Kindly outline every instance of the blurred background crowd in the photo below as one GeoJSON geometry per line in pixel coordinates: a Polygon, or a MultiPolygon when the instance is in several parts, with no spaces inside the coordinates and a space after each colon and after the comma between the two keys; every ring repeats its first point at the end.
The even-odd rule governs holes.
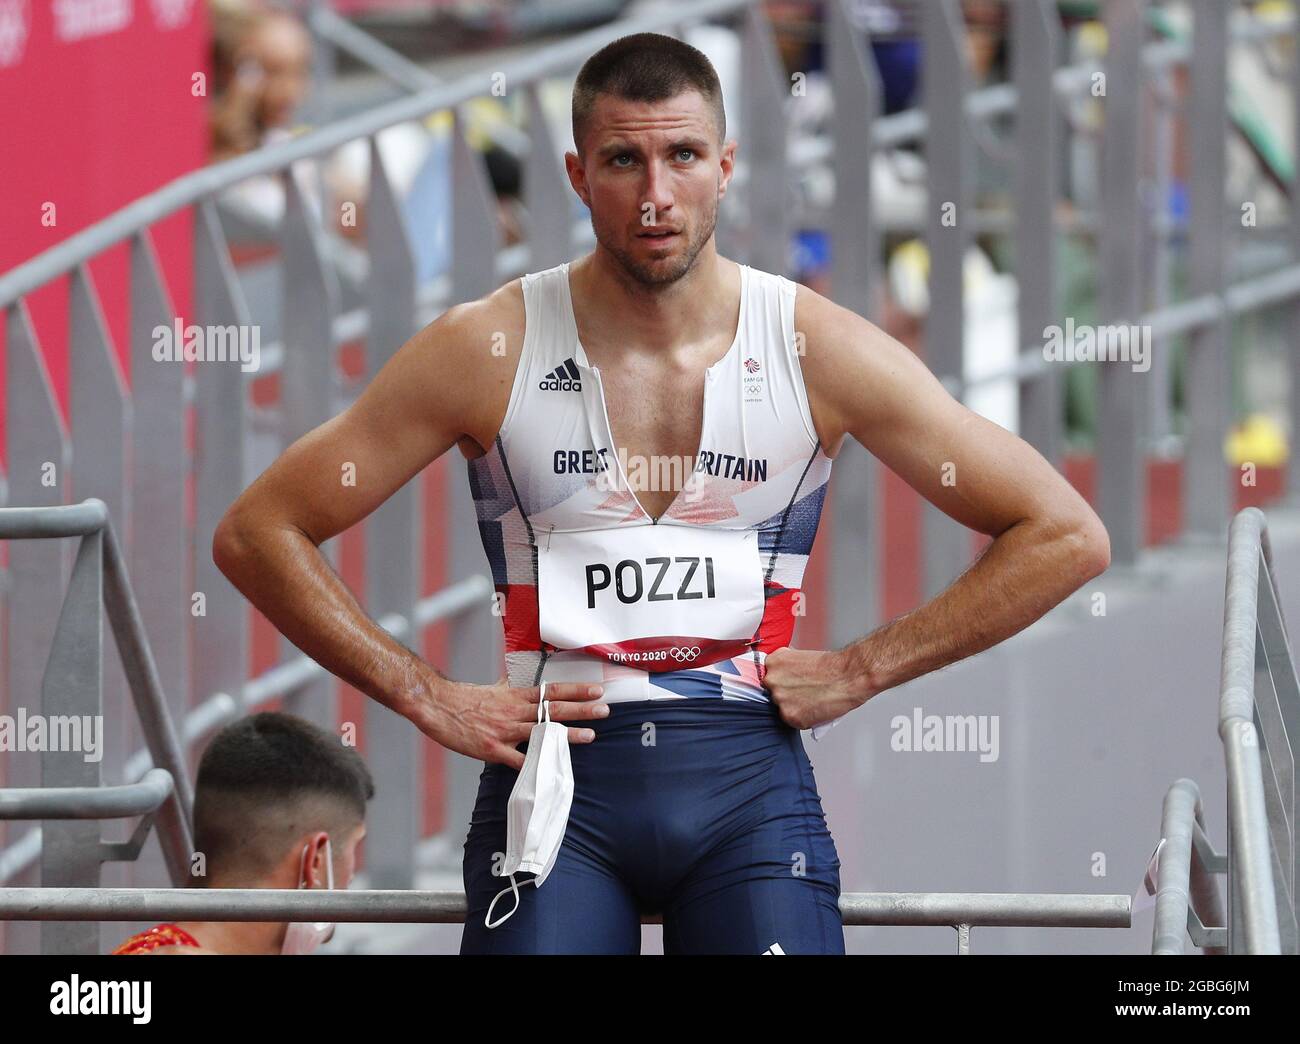
{"type": "MultiPolygon", "coordinates": [[[[304,7],[270,0],[208,0],[211,22],[213,89],[209,118],[211,162],[219,162],[395,96],[392,83],[344,56],[331,56],[330,77],[321,78],[304,7]]],[[[655,9],[662,0],[488,0],[476,3],[346,0],[331,7],[428,74],[428,84],[523,54],[581,29],[655,9]]],[[[882,236],[881,283],[874,290],[877,323],[913,348],[920,344],[926,311],[928,256],[924,240],[925,158],[912,144],[877,153],[871,173],[872,203],[882,236]]],[[[976,201],[984,220],[966,259],[969,377],[1010,364],[1016,285],[1009,275],[1013,205],[1006,176],[981,149],[976,201]]],[[[447,271],[451,116],[443,114],[393,127],[379,136],[386,167],[404,202],[422,283],[447,271]]],[[[1238,373],[1238,424],[1224,450],[1228,458],[1278,465],[1286,456],[1285,407],[1277,392],[1284,362],[1277,323],[1266,317],[1235,324],[1234,337],[1257,346],[1238,373]]],[[[1084,99],[1073,110],[1065,176],[1074,182],[1060,197],[1062,311],[1085,323],[1095,314],[1096,229],[1074,212],[1096,201],[1089,161],[1099,117],[1084,99]]],[[[823,70],[824,4],[811,0],[769,0],[767,10],[787,74],[800,81],[786,113],[794,140],[825,134],[834,99],[823,70]]],[[[921,105],[921,0],[854,0],[848,7],[879,73],[881,116],[921,105]]],[[[484,154],[496,199],[503,245],[522,240],[529,220],[521,200],[521,162],[511,142],[522,138],[519,98],[479,99],[469,107],[470,139],[484,154]]],[[[363,141],[341,148],[311,180],[343,238],[363,239],[369,154],[363,141]]],[[[1172,165],[1162,182],[1152,178],[1145,202],[1175,247],[1185,225],[1187,156],[1179,144],[1184,129],[1176,115],[1185,91],[1185,76],[1176,69],[1149,102],[1171,112],[1172,165]]],[[[1009,78],[1009,8],[999,0],[963,0],[967,55],[972,88],[1002,83],[1009,78]]],[[[1258,190],[1263,220],[1284,202],[1267,164],[1289,145],[1244,137],[1229,189],[1230,199],[1258,190]]],[[[1068,51],[1062,61],[1104,56],[1106,43],[1097,3],[1059,3],[1068,51]]],[[[1071,447],[1090,448],[1095,424],[1095,370],[1076,366],[1066,380],[1066,416],[1071,447]]],[[[812,222],[796,230],[790,246],[790,276],[826,291],[829,257],[826,230],[812,222]]],[[[728,99],[738,96],[739,40],[729,27],[705,25],[689,29],[685,37],[715,62],[728,99]]],[[[279,179],[252,179],[230,193],[227,204],[254,224],[273,228],[285,205],[279,179]]],[[[1176,343],[1171,415],[1152,419],[1152,451],[1175,454],[1181,437],[1181,363],[1176,343]]],[[[827,161],[797,172],[807,212],[825,211],[835,187],[827,161]]],[[[1271,84],[1245,69],[1234,87],[1261,110],[1287,104],[1284,84],[1271,84]]],[[[1011,429],[1016,427],[1013,387],[993,385],[972,406],[1011,429]]],[[[569,81],[556,80],[542,94],[562,149],[568,147],[569,81]]],[[[1286,17],[1291,5],[1273,0],[1251,5],[1256,15],[1286,17]]],[[[1168,282],[1174,290],[1186,279],[1175,248],[1168,282]]],[[[1169,35],[1177,35],[1178,5],[1170,5],[1169,35]]],[[[1146,165],[1153,174],[1158,163],[1154,134],[1146,165]]],[[[1279,42],[1274,59],[1284,63],[1290,39],[1279,42]]],[[[571,200],[575,221],[585,214],[576,196],[571,200]]]]}

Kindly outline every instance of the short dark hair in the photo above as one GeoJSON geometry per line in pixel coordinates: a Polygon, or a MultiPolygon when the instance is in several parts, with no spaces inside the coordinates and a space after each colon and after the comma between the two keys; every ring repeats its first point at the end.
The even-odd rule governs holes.
{"type": "Polygon", "coordinates": [[[212,739],[201,759],[196,782],[194,813],[196,850],[204,854],[208,876],[236,876],[244,880],[269,872],[284,854],[284,849],[305,831],[324,830],[335,834],[365,819],[366,804],[374,795],[373,777],[361,756],[326,730],[292,715],[269,711],[250,715],[228,725],[212,739]]]}
{"type": "Polygon", "coordinates": [[[713,108],[719,143],[726,139],[726,120],[720,81],[710,60],[698,49],[673,37],[656,33],[639,33],[618,38],[595,53],[582,66],[575,83],[572,98],[573,141],[581,154],[588,123],[598,95],[607,94],[632,101],[655,102],[670,99],[685,91],[696,89],[713,108]]]}

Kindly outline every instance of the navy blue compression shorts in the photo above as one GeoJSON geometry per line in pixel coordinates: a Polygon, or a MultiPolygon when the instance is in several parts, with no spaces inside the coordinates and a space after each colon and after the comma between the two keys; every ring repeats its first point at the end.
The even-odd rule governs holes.
{"type": "MultiPolygon", "coordinates": [[[[538,889],[529,874],[519,874],[519,907],[509,919],[491,930],[483,924],[489,904],[510,878],[497,876],[507,846],[506,808],[518,772],[498,763],[484,767],[465,848],[463,871],[468,907],[461,954],[639,953],[641,913],[662,914],[664,950],[669,954],[844,954],[838,859],[800,733],[783,723],[771,703],[702,699],[613,703],[609,718],[580,723],[598,733],[594,743],[570,745],[575,791],[565,838],[552,871],[538,889]]],[[[514,905],[508,891],[492,911],[495,920],[514,905]]]]}

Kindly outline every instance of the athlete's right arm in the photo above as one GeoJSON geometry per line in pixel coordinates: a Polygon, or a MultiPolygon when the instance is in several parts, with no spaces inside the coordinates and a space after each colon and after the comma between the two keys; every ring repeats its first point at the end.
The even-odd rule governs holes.
{"type": "MultiPolygon", "coordinates": [[[[522,308],[517,287],[511,285],[485,299],[451,309],[404,344],[348,409],[297,440],[233,502],[215,530],[212,552],[218,568],[295,646],[351,685],[403,716],[444,746],[479,759],[521,766],[524,758],[515,748],[535,722],[539,690],[451,682],[371,620],[319,550],[319,545],[368,516],[402,486],[463,438],[478,440],[499,427],[515,372],[492,347],[495,339],[522,338],[522,308]]],[[[597,685],[553,685],[546,691],[554,720],[590,719],[608,712],[591,701],[601,693],[597,685]]],[[[595,737],[589,729],[569,729],[572,742],[588,742],[595,737]]],[[[518,359],[518,344],[505,354],[518,359]]]]}

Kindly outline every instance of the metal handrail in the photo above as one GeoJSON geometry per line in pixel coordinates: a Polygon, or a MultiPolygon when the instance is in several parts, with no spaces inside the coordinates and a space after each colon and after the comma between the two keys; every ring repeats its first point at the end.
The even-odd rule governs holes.
{"type": "Polygon", "coordinates": [[[1254,722],[1255,711],[1256,653],[1259,636],[1258,604],[1261,562],[1275,598],[1277,591],[1266,519],[1260,509],[1251,507],[1238,513],[1230,525],[1220,688],[1219,727],[1226,762],[1230,835],[1230,889],[1239,901],[1243,940],[1251,953],[1280,953],[1281,946],[1271,840],[1267,815],[1259,740],[1254,722]]]}
{"type": "MultiPolygon", "coordinates": [[[[928,115],[920,107],[880,117],[873,122],[872,144],[877,149],[910,144],[924,139],[928,129],[928,115]]],[[[966,96],[965,107],[968,116],[977,121],[985,121],[1015,112],[1019,99],[1019,90],[1013,84],[999,84],[972,91],[966,96]]],[[[1230,38],[1234,43],[1249,42],[1295,33],[1297,23],[1295,15],[1264,22],[1245,12],[1235,12],[1230,38]]],[[[1067,100],[1087,90],[1093,73],[1105,70],[1104,61],[1089,59],[1056,69],[1052,77],[1052,90],[1058,101],[1067,100]]],[[[1186,41],[1161,40],[1144,45],[1142,55],[1144,69],[1152,70],[1187,64],[1191,58],[1191,47],[1186,41]]],[[[808,164],[828,161],[833,151],[833,144],[826,137],[802,142],[800,159],[808,164]]]]}
{"type": "MultiPolygon", "coordinates": [[[[1279,700],[1300,696],[1275,570],[1266,517],[1257,507],[1239,511],[1230,524],[1220,685],[1219,728],[1226,763],[1229,828],[1229,858],[1214,851],[1206,835],[1200,791],[1191,779],[1178,779],[1166,794],[1163,811],[1152,954],[1182,955],[1188,931],[1207,954],[1232,952],[1239,937],[1248,953],[1283,953],[1283,934],[1279,914],[1282,900],[1290,904],[1288,928],[1295,924],[1295,898],[1285,883],[1275,880],[1276,839],[1270,828],[1259,730],[1256,688],[1261,656],[1267,660],[1277,690],[1276,664],[1289,671],[1291,684],[1277,694],[1279,700]],[[1230,925],[1213,874],[1226,871],[1234,909],[1230,925]],[[1261,627],[1260,602],[1269,608],[1269,627],[1261,627]]],[[[1288,747],[1270,755],[1269,774],[1276,781],[1272,758],[1294,756],[1288,747]]]]}
{"type": "MultiPolygon", "coordinates": [[[[1153,308],[1134,318],[1131,325],[1150,327],[1153,339],[1167,338],[1204,328],[1226,316],[1235,316],[1300,298],[1300,264],[1291,264],[1274,271],[1249,277],[1224,289],[1222,293],[1204,293],[1173,304],[1153,308]]],[[[1012,364],[973,378],[946,375],[940,379],[950,393],[959,397],[970,391],[1012,380],[1023,381],[1041,378],[1054,370],[1087,365],[1086,360],[1049,360],[1045,358],[1041,341],[1036,344],[1031,339],[1012,364]]]]}
{"type": "MultiPolygon", "coordinates": [[[[444,84],[446,80],[413,61],[327,7],[312,7],[307,14],[307,25],[317,36],[366,65],[370,69],[408,92],[416,92],[444,84]]],[[[488,125],[484,130],[488,138],[518,158],[526,155],[530,146],[529,134],[505,123],[488,125]]]]}
{"type": "MultiPolygon", "coordinates": [[[[127,921],[163,919],[234,921],[311,920],[370,923],[395,922],[462,923],[467,911],[464,892],[405,890],[335,890],[176,888],[170,889],[0,888],[0,920],[104,920],[127,921]]],[[[1130,927],[1132,896],[1104,894],[972,893],[858,893],[842,893],[839,903],[845,925],[871,926],[1130,927]]],[[[644,915],[641,923],[662,923],[660,915],[644,915]]]]}
{"type": "Polygon", "coordinates": [[[1201,796],[1197,785],[1190,779],[1178,779],[1166,794],[1162,816],[1162,836],[1164,843],[1159,856],[1156,903],[1152,948],[1152,955],[1182,955],[1192,916],[1212,934],[1203,947],[1205,954],[1222,954],[1226,952],[1226,914],[1213,874],[1218,868],[1217,863],[1208,863],[1197,843],[1206,844],[1201,796]]]}
{"type": "Polygon", "coordinates": [[[0,539],[7,540],[36,539],[55,539],[87,535],[103,528],[108,520],[107,508],[103,501],[93,498],[76,504],[34,507],[0,507],[0,539]]]}
{"type": "Polygon", "coordinates": [[[152,768],[139,781],[122,785],[95,787],[0,788],[0,820],[109,819],[137,817],[157,811],[175,792],[173,777],[164,769],[152,768]]]}
{"type": "Polygon", "coordinates": [[[190,828],[193,814],[193,788],[189,780],[182,749],[175,733],[124,560],[106,504],[95,497],[76,504],[39,507],[0,507],[0,539],[59,539],[77,535],[83,539],[96,534],[102,536],[102,596],[97,611],[106,612],[144,736],[156,763],[170,775],[170,799],[156,805],[161,846],[173,881],[184,880],[193,847],[190,828]]]}

